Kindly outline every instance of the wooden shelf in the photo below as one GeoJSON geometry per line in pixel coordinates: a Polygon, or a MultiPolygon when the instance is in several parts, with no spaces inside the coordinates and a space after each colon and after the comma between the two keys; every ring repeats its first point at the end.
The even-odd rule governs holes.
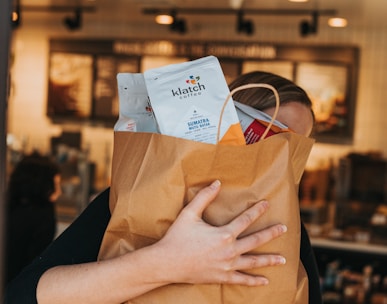
{"type": "Polygon", "coordinates": [[[333,249],[351,251],[370,254],[385,255],[387,256],[387,246],[383,245],[368,243],[364,243],[344,241],[340,241],[322,238],[311,237],[311,242],[313,247],[317,247],[329,249],[333,249]]]}

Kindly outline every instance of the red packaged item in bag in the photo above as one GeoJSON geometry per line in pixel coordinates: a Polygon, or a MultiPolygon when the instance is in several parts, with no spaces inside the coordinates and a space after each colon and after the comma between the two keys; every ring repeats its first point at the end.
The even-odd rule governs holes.
{"type": "MultiPolygon", "coordinates": [[[[261,138],[267,127],[269,123],[265,121],[254,119],[250,125],[244,130],[244,134],[246,142],[246,144],[252,144],[256,142],[261,138]]],[[[267,137],[271,136],[278,133],[284,132],[288,132],[291,131],[287,128],[283,129],[275,125],[272,125],[266,136],[267,137]]]]}
{"type": "MultiPolygon", "coordinates": [[[[245,136],[246,144],[252,144],[258,141],[262,136],[266,130],[271,120],[271,116],[263,112],[241,103],[234,101],[234,104],[237,110],[237,113],[245,136]]],[[[275,120],[271,127],[266,135],[268,137],[278,133],[289,132],[290,130],[287,126],[276,120],[275,120]]]]}

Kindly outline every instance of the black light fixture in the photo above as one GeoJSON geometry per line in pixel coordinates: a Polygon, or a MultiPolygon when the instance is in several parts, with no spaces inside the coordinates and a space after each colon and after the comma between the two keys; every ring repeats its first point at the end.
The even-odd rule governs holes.
{"type": "Polygon", "coordinates": [[[12,11],[11,20],[11,24],[13,29],[14,29],[20,26],[21,22],[21,11],[20,0],[17,0],[14,8],[12,11]]]}
{"type": "Polygon", "coordinates": [[[170,30],[174,32],[176,32],[180,34],[185,34],[187,30],[186,22],[185,19],[181,18],[177,18],[176,13],[177,12],[173,10],[171,13],[172,18],[173,16],[173,21],[170,25],[170,30]]]}
{"type": "Polygon", "coordinates": [[[319,15],[317,11],[314,11],[312,14],[312,20],[310,21],[305,20],[301,21],[300,26],[300,32],[301,36],[305,37],[311,34],[316,34],[318,29],[318,19],[319,15]]]}
{"type": "MultiPolygon", "coordinates": [[[[275,15],[284,16],[307,15],[312,15],[312,21],[302,20],[299,26],[300,34],[304,36],[317,33],[318,23],[318,16],[328,16],[335,15],[337,12],[331,9],[324,10],[296,9],[298,10],[290,9],[248,9],[248,15],[275,15]]],[[[174,8],[175,13],[179,12],[185,15],[235,15],[237,12],[237,33],[245,33],[251,36],[254,32],[254,23],[250,20],[244,20],[244,14],[246,11],[231,9],[220,8],[196,7],[189,8],[186,7],[182,8],[174,8]]],[[[185,19],[176,19],[173,25],[171,25],[171,30],[180,32],[181,33],[185,33],[186,29],[185,19]]],[[[160,15],[170,11],[170,9],[160,8],[146,8],[142,10],[144,14],[160,15]]]]}
{"type": "Polygon", "coordinates": [[[245,33],[248,35],[252,35],[254,32],[254,25],[252,21],[250,20],[244,20],[243,18],[244,16],[242,11],[239,11],[237,17],[237,32],[240,33],[245,33]]]}
{"type": "Polygon", "coordinates": [[[80,29],[82,25],[82,12],[81,8],[76,8],[73,16],[69,16],[65,17],[64,21],[65,27],[72,31],[80,29]]]}

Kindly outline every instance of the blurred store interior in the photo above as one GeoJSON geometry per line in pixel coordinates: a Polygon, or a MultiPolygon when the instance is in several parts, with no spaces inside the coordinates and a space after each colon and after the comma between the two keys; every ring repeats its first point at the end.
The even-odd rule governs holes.
{"type": "Polygon", "coordinates": [[[21,156],[35,150],[55,158],[62,168],[62,195],[57,205],[59,232],[69,225],[97,193],[109,186],[113,146],[113,126],[118,116],[117,72],[142,72],[150,68],[185,61],[212,54],[220,59],[227,81],[241,73],[256,69],[262,69],[288,77],[307,90],[315,103],[317,123],[314,133],[316,140],[300,185],[301,215],[310,233],[319,263],[327,303],[356,303],[344,301],[345,294],[354,294],[363,288],[365,276],[372,272],[375,303],[387,303],[387,130],[385,89],[387,76],[387,21],[384,0],[318,0],[300,1],[218,0],[214,1],[194,0],[14,0],[9,62],[9,91],[6,112],[6,147],[6,170],[1,177],[6,179],[21,156]],[[155,17],[160,13],[173,15],[175,23],[168,25],[155,23],[155,17]],[[345,22],[344,26],[336,27],[327,24],[334,17],[345,22]],[[347,281],[345,287],[339,279],[347,281]]]}

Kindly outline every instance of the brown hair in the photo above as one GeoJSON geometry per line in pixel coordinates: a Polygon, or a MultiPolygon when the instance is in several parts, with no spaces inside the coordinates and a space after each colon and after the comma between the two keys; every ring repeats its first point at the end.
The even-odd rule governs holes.
{"type": "MultiPolygon", "coordinates": [[[[229,84],[230,91],[242,85],[253,83],[263,83],[272,85],[278,92],[281,105],[290,102],[298,102],[310,108],[314,119],[312,108],[312,103],[306,92],[300,87],[291,81],[278,75],[267,72],[259,71],[253,71],[239,76],[229,84]]],[[[262,111],[276,106],[276,102],[275,97],[272,91],[265,88],[253,88],[239,91],[233,94],[233,99],[241,103],[245,104],[262,111]]]]}

